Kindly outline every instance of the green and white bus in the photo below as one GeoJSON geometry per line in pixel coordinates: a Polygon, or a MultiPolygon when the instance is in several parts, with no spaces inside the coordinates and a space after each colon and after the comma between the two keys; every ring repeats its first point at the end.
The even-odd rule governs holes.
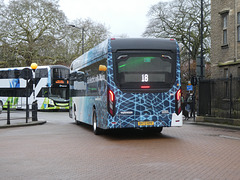
{"type": "Polygon", "coordinates": [[[38,109],[44,110],[57,109],[69,109],[69,73],[70,69],[68,67],[60,65],[50,65],[46,66],[38,66],[35,72],[35,88],[33,88],[33,77],[29,80],[23,79],[22,74],[22,70],[27,68],[25,67],[0,68],[0,109],[7,108],[7,102],[10,101],[10,108],[17,109],[26,109],[26,97],[28,97],[28,104],[30,105],[30,109],[33,101],[37,100],[38,105],[38,109]]]}

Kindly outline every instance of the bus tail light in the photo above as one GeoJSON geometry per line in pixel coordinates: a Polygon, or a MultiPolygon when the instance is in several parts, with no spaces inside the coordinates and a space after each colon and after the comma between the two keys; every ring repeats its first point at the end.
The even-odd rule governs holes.
{"type": "Polygon", "coordinates": [[[108,89],[107,101],[108,105],[107,103],[108,107],[108,111],[113,117],[115,114],[115,96],[112,90],[108,89]]]}
{"type": "Polygon", "coordinates": [[[145,85],[141,86],[141,89],[150,89],[150,86],[148,85],[145,85]]]}
{"type": "Polygon", "coordinates": [[[181,112],[181,89],[180,89],[176,92],[175,97],[175,111],[178,116],[181,112]]]}

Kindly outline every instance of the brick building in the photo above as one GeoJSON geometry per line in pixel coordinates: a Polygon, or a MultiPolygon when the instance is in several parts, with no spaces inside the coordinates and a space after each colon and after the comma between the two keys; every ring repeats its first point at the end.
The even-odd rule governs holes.
{"type": "MultiPolygon", "coordinates": [[[[211,3],[211,72],[211,80],[206,80],[201,82],[199,88],[199,114],[203,115],[209,115],[214,117],[227,118],[231,118],[240,119],[240,50],[240,0],[212,0],[211,3]]],[[[232,120],[229,122],[233,122],[232,120]]]]}
{"type": "Polygon", "coordinates": [[[240,0],[212,0],[211,5],[211,51],[212,73],[212,78],[227,78],[231,73],[233,77],[240,76],[240,0]]]}

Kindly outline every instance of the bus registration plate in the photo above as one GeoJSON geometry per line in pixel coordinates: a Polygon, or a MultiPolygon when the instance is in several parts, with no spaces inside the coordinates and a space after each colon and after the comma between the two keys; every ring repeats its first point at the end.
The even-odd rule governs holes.
{"type": "Polygon", "coordinates": [[[141,121],[143,122],[138,122],[138,126],[149,126],[154,125],[154,121],[141,121]]]}

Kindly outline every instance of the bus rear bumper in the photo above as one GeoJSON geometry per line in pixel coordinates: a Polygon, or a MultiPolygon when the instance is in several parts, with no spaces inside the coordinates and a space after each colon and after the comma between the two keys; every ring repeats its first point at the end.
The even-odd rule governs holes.
{"type": "Polygon", "coordinates": [[[118,128],[150,128],[169,127],[174,127],[178,126],[179,127],[183,125],[182,115],[182,111],[178,116],[176,113],[174,113],[164,116],[144,116],[124,115],[120,115],[116,116],[112,119],[108,123],[107,129],[118,128]]]}
{"type": "Polygon", "coordinates": [[[171,126],[182,126],[183,124],[182,112],[178,115],[175,113],[172,114],[172,117],[171,126]]]}

